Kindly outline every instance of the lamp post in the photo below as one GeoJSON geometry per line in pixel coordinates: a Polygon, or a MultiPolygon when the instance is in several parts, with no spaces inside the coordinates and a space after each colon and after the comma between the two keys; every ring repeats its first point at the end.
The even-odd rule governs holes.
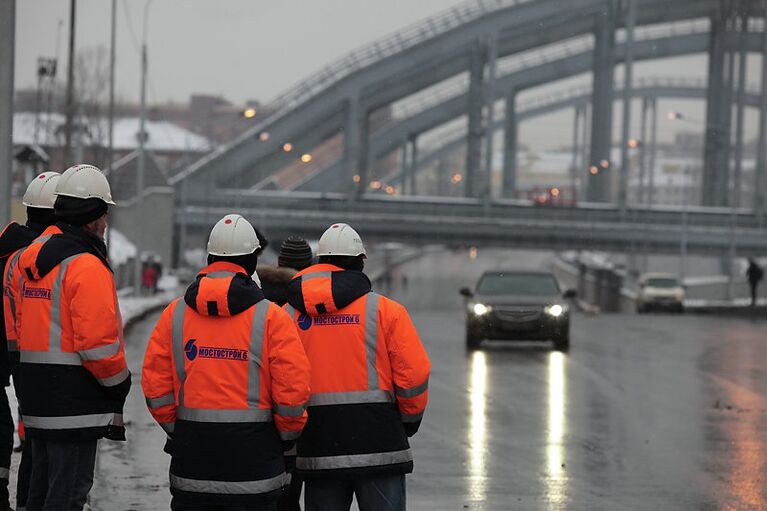
{"type": "Polygon", "coordinates": [[[13,124],[14,57],[15,33],[15,0],[0,2],[0,225],[4,225],[10,221],[11,213],[11,201],[13,150],[12,138],[13,124]]]}
{"type": "Polygon", "coordinates": [[[147,51],[148,9],[152,0],[147,0],[144,6],[143,15],[143,26],[141,56],[140,112],[139,120],[137,171],[137,198],[136,202],[137,234],[134,241],[136,250],[134,272],[134,294],[139,295],[141,291],[142,266],[141,255],[144,233],[143,204],[145,162],[145,146],[147,135],[145,130],[146,110],[146,86],[147,64],[147,51]]]}
{"type": "MultiPolygon", "coordinates": [[[[723,263],[725,266],[728,280],[725,292],[725,297],[728,301],[732,300],[733,296],[734,262],[736,254],[737,205],[735,200],[730,200],[729,219],[730,220],[727,259],[723,263]]],[[[700,127],[704,125],[701,121],[691,118],[680,112],[674,111],[670,111],[667,115],[668,121],[679,121],[700,127]]],[[[680,248],[682,255],[686,256],[687,246],[687,200],[685,197],[683,206],[682,219],[683,224],[682,237],[680,248]]],[[[683,258],[680,264],[684,264],[683,258]]]]}

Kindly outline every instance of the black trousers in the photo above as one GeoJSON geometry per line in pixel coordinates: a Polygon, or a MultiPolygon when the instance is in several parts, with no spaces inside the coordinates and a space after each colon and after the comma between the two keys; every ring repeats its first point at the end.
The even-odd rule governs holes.
{"type": "Polygon", "coordinates": [[[82,511],[93,482],[98,439],[60,442],[36,438],[31,438],[34,465],[28,501],[26,507],[27,511],[82,511]]]}
{"type": "Polygon", "coordinates": [[[21,454],[21,460],[18,469],[16,501],[16,508],[21,509],[25,508],[27,502],[33,466],[32,453],[32,442],[28,440],[24,442],[21,454]]]}
{"type": "Polygon", "coordinates": [[[7,395],[6,389],[2,388],[0,391],[0,510],[9,508],[9,480],[11,460],[11,456],[13,449],[15,428],[7,395]]]}

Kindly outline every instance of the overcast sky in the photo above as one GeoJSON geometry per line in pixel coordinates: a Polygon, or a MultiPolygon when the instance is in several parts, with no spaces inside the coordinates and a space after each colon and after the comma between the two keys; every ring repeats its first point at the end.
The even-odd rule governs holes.
{"type": "MultiPolygon", "coordinates": [[[[218,94],[240,105],[249,99],[267,101],[308,75],[356,48],[451,7],[455,0],[203,0],[152,0],[148,12],[148,40],[150,67],[149,101],[153,103],[169,101],[186,102],[191,93],[218,94]]],[[[68,30],[69,2],[64,0],[17,0],[16,88],[34,87],[37,56],[59,56],[59,78],[65,78],[68,30]]],[[[117,85],[118,98],[137,102],[139,86],[139,47],[142,35],[144,0],[118,0],[117,85]]],[[[77,0],[77,49],[109,46],[111,1],[107,0],[77,0]]],[[[520,129],[521,142],[541,148],[555,147],[569,143],[572,113],[568,112],[526,122],[520,129]]],[[[705,78],[707,65],[704,55],[636,64],[635,77],[680,77],[705,78]]],[[[690,118],[704,120],[701,101],[664,101],[661,109],[678,109],[690,118]]],[[[588,77],[583,76],[523,93],[519,101],[583,83],[588,77]]],[[[660,133],[662,140],[670,140],[678,129],[702,131],[702,126],[672,124],[662,121],[660,133]]],[[[761,58],[749,58],[749,83],[759,84],[761,58]]],[[[755,136],[756,115],[749,111],[746,130],[747,139],[755,136]]],[[[634,115],[631,126],[635,133],[639,128],[639,115],[634,115]]],[[[623,81],[621,68],[616,70],[617,81],[623,81]]],[[[621,108],[615,108],[617,121],[621,108]]]]}
{"type": "MultiPolygon", "coordinates": [[[[250,99],[268,100],[309,74],[357,47],[447,8],[456,3],[451,0],[184,0],[152,0],[148,13],[148,42],[153,101],[186,101],[191,93],[219,94],[239,104],[250,99]]],[[[70,2],[63,0],[17,0],[16,87],[30,87],[35,85],[35,65],[37,56],[54,56],[58,45],[61,65],[61,77],[65,76],[65,68],[70,2]]],[[[134,100],[138,97],[139,73],[139,54],[145,1],[140,0],[118,0],[117,87],[119,95],[134,100]]],[[[79,49],[109,44],[111,2],[107,0],[77,0],[76,44],[79,49]]]]}

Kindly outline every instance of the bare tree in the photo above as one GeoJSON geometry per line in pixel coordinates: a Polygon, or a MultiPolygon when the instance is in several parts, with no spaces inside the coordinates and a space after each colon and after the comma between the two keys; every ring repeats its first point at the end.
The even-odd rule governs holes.
{"type": "Polygon", "coordinates": [[[105,163],[108,149],[108,121],[107,117],[109,86],[109,53],[105,45],[85,48],[77,54],[75,62],[75,90],[79,123],[77,123],[82,145],[88,148],[89,156],[96,165],[102,168],[105,163]]]}

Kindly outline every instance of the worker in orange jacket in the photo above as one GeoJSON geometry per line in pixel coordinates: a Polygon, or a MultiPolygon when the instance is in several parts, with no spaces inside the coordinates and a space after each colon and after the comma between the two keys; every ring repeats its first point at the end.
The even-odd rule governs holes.
{"type": "Polygon", "coordinates": [[[58,221],[21,253],[17,262],[21,277],[17,323],[20,358],[20,379],[19,396],[23,418],[33,451],[33,469],[26,511],[82,509],[92,484],[98,439],[104,437],[115,440],[125,440],[122,411],[131,383],[130,373],[126,365],[122,324],[112,271],[108,263],[103,236],[106,228],[108,206],[113,204],[108,182],[99,169],[90,165],[74,165],[62,174],[57,184],[54,210],[58,221]]]}
{"type": "MultiPolygon", "coordinates": [[[[56,198],[55,191],[60,173],[48,171],[36,176],[29,184],[21,201],[26,208],[27,220],[24,226],[13,222],[6,227],[0,235],[0,273],[3,289],[3,306],[0,310],[0,321],[4,328],[0,328],[0,380],[4,386],[10,386],[10,374],[15,374],[19,360],[16,312],[19,305],[18,301],[20,274],[16,269],[16,263],[23,249],[42,233],[46,228],[55,223],[54,204],[56,198]]],[[[5,392],[0,392],[0,511],[10,510],[8,486],[8,478],[10,471],[10,464],[14,441],[14,430],[11,409],[5,392]]],[[[24,441],[23,421],[19,417],[18,430],[22,455],[18,471],[16,497],[17,509],[25,509],[31,472],[31,444],[24,441]]],[[[14,385],[18,390],[20,380],[14,375],[14,385]]]]}
{"type": "Polygon", "coordinates": [[[345,224],[334,224],[319,238],[319,263],[298,273],[289,284],[287,310],[293,317],[312,368],[311,392],[308,423],[298,443],[296,465],[298,474],[305,478],[305,510],[310,511],[349,509],[354,495],[361,511],[385,510],[396,511],[405,509],[405,474],[412,472],[413,459],[407,438],[417,433],[427,403],[430,362],[412,322],[403,306],[371,291],[371,283],[363,271],[366,252],[358,232],[345,224]]]}
{"type": "Polygon", "coordinates": [[[172,456],[170,468],[171,509],[178,510],[272,510],[290,480],[285,471],[283,452],[299,437],[307,419],[306,406],[309,396],[309,364],[291,319],[283,309],[266,300],[254,276],[259,245],[255,230],[242,216],[232,214],[224,217],[213,227],[208,244],[208,266],[201,271],[182,299],[175,300],[164,311],[150,338],[144,359],[142,385],[150,412],[170,438],[166,448],[172,456]]]}

